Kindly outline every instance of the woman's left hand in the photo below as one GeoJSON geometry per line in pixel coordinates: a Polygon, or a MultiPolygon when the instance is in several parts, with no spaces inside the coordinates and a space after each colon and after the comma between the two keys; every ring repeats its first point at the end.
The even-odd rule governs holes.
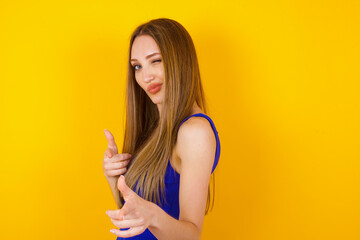
{"type": "Polygon", "coordinates": [[[109,231],[113,233],[119,237],[130,237],[138,235],[144,232],[148,228],[151,223],[153,219],[152,209],[155,204],[151,202],[147,201],[143,199],[139,196],[126,185],[125,178],[122,174],[118,181],[118,190],[122,193],[125,203],[121,209],[113,210],[109,210],[105,212],[111,219],[111,220],[115,226],[122,229],[125,228],[130,228],[127,230],[113,229],[109,231]]]}

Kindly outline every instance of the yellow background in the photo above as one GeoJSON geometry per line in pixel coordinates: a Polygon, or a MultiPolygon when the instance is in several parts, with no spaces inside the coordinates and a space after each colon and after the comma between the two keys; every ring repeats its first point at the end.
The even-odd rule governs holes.
{"type": "Polygon", "coordinates": [[[0,1],[0,108],[1,159],[0,176],[1,202],[0,239],[116,239],[109,231],[113,226],[105,211],[116,207],[102,170],[103,153],[107,146],[103,128],[112,131],[119,146],[122,146],[125,77],[129,36],[136,26],[153,18],[166,17],[179,21],[191,34],[197,50],[203,82],[210,108],[209,114],[215,122],[221,141],[221,157],[216,173],[215,209],[204,219],[202,239],[244,239],[249,240],[316,239],[360,239],[360,153],[359,149],[360,31],[360,1],[354,1],[186,1],[64,1],[0,1]]]}

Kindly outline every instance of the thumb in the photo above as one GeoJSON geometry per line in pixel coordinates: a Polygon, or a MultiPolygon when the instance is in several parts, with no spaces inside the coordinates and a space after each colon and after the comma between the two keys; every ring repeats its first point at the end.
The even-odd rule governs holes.
{"type": "Polygon", "coordinates": [[[118,183],[117,185],[119,190],[122,194],[125,201],[127,201],[128,198],[133,194],[135,193],[127,186],[127,185],[125,181],[125,178],[122,174],[119,178],[118,183]]]}
{"type": "Polygon", "coordinates": [[[104,128],[104,132],[106,139],[107,137],[108,143],[108,147],[114,154],[118,154],[118,151],[117,146],[115,142],[114,138],[112,134],[109,130],[105,129],[104,128]]]}
{"type": "Polygon", "coordinates": [[[114,151],[109,148],[108,147],[105,151],[104,155],[108,157],[108,158],[112,158],[115,154],[114,151]]]}

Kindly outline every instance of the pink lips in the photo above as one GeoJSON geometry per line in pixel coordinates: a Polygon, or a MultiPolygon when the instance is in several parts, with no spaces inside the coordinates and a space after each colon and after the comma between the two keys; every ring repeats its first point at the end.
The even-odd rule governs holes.
{"type": "Polygon", "coordinates": [[[160,91],[161,87],[162,87],[162,83],[157,83],[159,84],[151,84],[147,89],[149,92],[153,94],[159,91],[160,91]]]}

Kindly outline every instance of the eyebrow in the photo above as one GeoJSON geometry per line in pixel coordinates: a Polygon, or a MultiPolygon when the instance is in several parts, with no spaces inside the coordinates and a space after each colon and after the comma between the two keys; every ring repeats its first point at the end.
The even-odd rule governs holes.
{"type": "MultiPolygon", "coordinates": [[[[155,55],[159,54],[161,53],[155,52],[151,54],[150,54],[145,57],[147,59],[155,55]]],[[[131,61],[137,61],[137,59],[131,59],[131,61]]]]}

